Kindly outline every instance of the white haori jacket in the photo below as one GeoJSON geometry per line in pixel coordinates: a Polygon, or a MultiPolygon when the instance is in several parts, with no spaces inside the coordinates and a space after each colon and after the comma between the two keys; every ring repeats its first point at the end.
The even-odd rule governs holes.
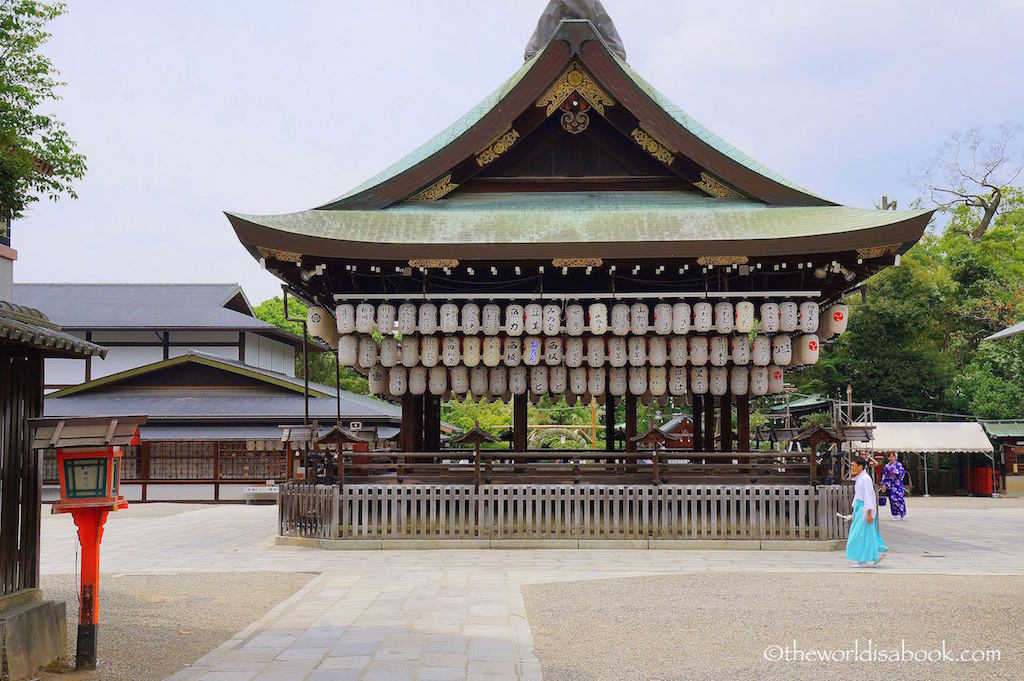
{"type": "Polygon", "coordinates": [[[864,518],[867,519],[867,512],[870,508],[874,516],[878,515],[877,500],[874,488],[874,483],[870,475],[865,468],[857,477],[855,481],[855,494],[854,501],[861,500],[864,505],[864,518]]]}

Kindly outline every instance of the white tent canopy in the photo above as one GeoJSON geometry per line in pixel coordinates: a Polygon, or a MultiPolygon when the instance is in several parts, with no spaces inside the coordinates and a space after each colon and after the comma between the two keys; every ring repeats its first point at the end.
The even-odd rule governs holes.
{"type": "Polygon", "coordinates": [[[991,443],[981,425],[975,422],[875,422],[874,441],[854,443],[854,449],[880,452],[927,453],[982,453],[991,455],[994,451],[991,443]]]}

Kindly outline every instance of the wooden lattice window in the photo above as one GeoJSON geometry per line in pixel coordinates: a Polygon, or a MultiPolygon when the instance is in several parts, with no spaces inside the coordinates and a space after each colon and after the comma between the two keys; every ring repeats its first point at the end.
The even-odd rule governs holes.
{"type": "Polygon", "coordinates": [[[210,442],[194,442],[190,441],[176,442],[149,442],[149,463],[150,479],[157,480],[209,480],[213,478],[214,455],[216,443],[210,442]]]}
{"type": "Polygon", "coordinates": [[[245,442],[221,442],[219,456],[219,478],[226,480],[281,480],[286,478],[286,460],[284,451],[257,451],[249,450],[245,442]]]}

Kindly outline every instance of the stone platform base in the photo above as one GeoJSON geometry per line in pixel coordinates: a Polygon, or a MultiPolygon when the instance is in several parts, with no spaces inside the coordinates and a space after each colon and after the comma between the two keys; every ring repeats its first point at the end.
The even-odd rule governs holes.
{"type": "Polygon", "coordinates": [[[17,681],[37,677],[36,671],[66,655],[67,635],[65,603],[43,600],[39,590],[31,589],[0,598],[0,675],[4,680],[17,681]]]}
{"type": "Polygon", "coordinates": [[[724,550],[821,551],[842,550],[845,546],[845,539],[835,540],[775,540],[709,539],[673,540],[651,539],[414,539],[345,539],[339,540],[277,536],[274,543],[280,545],[339,550],[424,550],[481,549],[610,549],[675,550],[724,550]]]}

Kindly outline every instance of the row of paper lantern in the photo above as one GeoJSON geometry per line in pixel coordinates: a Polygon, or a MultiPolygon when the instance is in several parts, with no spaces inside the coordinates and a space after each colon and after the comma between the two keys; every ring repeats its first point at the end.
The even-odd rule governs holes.
{"type": "Polygon", "coordinates": [[[509,304],[504,309],[493,303],[481,306],[475,303],[458,304],[406,303],[397,306],[387,303],[339,304],[336,309],[334,323],[324,308],[310,308],[308,319],[310,333],[326,340],[353,333],[370,334],[376,332],[391,335],[396,331],[405,336],[417,333],[427,336],[437,333],[474,335],[480,333],[491,336],[504,332],[507,336],[581,336],[585,333],[601,336],[610,332],[617,336],[654,334],[661,335],[684,335],[691,332],[748,333],[756,328],[766,333],[816,333],[822,325],[827,327],[826,339],[845,330],[848,308],[838,303],[822,311],[816,302],[767,302],[760,305],[760,316],[755,318],[755,304],[748,301],[711,303],[702,301],[691,305],[685,302],[659,303],[653,306],[653,320],[649,304],[638,302],[631,305],[620,303],[608,307],[605,303],[573,304],[564,307],[556,304],[509,304]]]}
{"type": "Polygon", "coordinates": [[[389,368],[377,365],[368,372],[370,393],[398,397],[405,394],[460,395],[470,393],[477,397],[496,397],[525,394],[562,396],[566,395],[602,397],[606,390],[615,398],[626,395],[679,396],[688,394],[721,396],[727,394],[760,396],[783,392],[784,368],[773,365],[762,367],[662,367],[576,368],[536,366],[494,367],[415,367],[410,369],[400,366],[389,368]]]}
{"type": "Polygon", "coordinates": [[[387,335],[378,343],[373,336],[343,335],[338,342],[339,361],[343,366],[367,369],[379,364],[385,368],[403,366],[407,368],[463,365],[467,367],[530,366],[602,367],[607,364],[614,368],[652,366],[724,366],[728,364],[766,366],[770,364],[793,366],[816,364],[819,356],[819,337],[813,333],[794,337],[787,335],[757,335],[752,340],[746,335],[684,336],[574,337],[442,336],[408,336],[400,341],[387,335]]]}

